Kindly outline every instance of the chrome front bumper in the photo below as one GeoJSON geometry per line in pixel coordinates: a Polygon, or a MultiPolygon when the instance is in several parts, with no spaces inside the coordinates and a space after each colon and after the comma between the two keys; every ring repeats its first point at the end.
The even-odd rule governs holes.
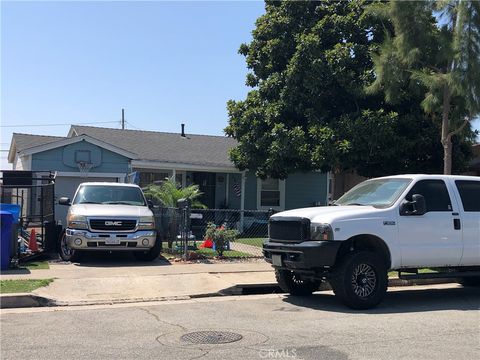
{"type": "Polygon", "coordinates": [[[80,250],[87,250],[91,251],[100,250],[124,250],[133,251],[137,250],[142,251],[148,250],[154,246],[156,239],[156,230],[148,230],[138,231],[131,233],[115,233],[91,232],[87,230],[82,230],[66,229],[66,241],[68,246],[73,249],[80,250]]]}

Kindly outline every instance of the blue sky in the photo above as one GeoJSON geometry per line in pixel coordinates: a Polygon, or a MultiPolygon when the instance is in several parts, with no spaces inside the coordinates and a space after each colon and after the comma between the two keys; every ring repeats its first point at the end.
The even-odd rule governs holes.
{"type": "MultiPolygon", "coordinates": [[[[59,135],[66,136],[69,126],[40,127],[4,127],[9,125],[102,122],[112,122],[93,126],[119,127],[121,108],[125,108],[127,128],[175,132],[180,131],[180,124],[185,122],[187,132],[193,133],[222,135],[227,122],[226,102],[230,99],[243,99],[246,95],[245,76],[247,72],[244,58],[236,52],[242,42],[249,42],[255,21],[264,11],[264,2],[39,2],[35,3],[13,2],[2,2],[1,113],[2,133],[1,138],[2,150],[8,149],[12,132],[59,135]]],[[[2,152],[2,160],[7,154],[2,152]]]]}
{"type": "MultiPolygon", "coordinates": [[[[256,18],[264,13],[264,3],[257,1],[227,2],[83,2],[1,2],[1,150],[8,150],[12,132],[65,136],[70,125],[42,126],[37,125],[96,123],[92,126],[119,127],[122,107],[126,112],[127,128],[174,132],[179,132],[181,123],[185,123],[187,132],[192,133],[221,135],[227,123],[226,103],[228,99],[243,99],[249,89],[244,85],[247,71],[244,58],[236,52],[242,42],[249,42],[256,18]]],[[[5,160],[7,152],[1,151],[1,168],[9,168],[5,160]]]]}

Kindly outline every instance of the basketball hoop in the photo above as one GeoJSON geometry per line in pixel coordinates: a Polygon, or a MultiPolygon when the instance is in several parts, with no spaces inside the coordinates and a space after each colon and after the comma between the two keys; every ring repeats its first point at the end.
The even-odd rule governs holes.
{"type": "Polygon", "coordinates": [[[93,165],[92,163],[88,163],[84,161],[80,161],[78,162],[77,163],[77,167],[78,165],[79,172],[85,175],[87,175],[90,170],[91,169],[93,165]]]}

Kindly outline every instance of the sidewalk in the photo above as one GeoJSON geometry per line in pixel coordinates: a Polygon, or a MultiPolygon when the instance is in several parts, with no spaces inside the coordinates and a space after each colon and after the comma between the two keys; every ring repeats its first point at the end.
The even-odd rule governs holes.
{"type": "Polygon", "coordinates": [[[221,294],[223,290],[239,285],[275,283],[273,270],[268,263],[258,260],[250,262],[234,262],[230,263],[194,264],[155,262],[141,265],[137,263],[77,264],[50,264],[50,269],[19,272],[9,271],[2,273],[1,279],[36,279],[55,278],[54,282],[47,287],[39,288],[30,294],[45,299],[44,303],[61,306],[66,305],[103,304],[107,303],[148,301],[217,295],[221,294]]]}
{"type": "MultiPolygon", "coordinates": [[[[187,263],[171,263],[159,260],[151,263],[142,263],[126,261],[109,261],[83,262],[79,264],[51,263],[50,269],[40,270],[12,270],[1,273],[1,280],[18,279],[42,279],[53,278],[56,280],[48,286],[40,288],[28,294],[4,294],[0,296],[2,308],[45,306],[66,306],[108,304],[168,300],[227,295],[236,295],[243,289],[255,285],[269,292],[277,286],[272,266],[261,259],[237,262],[187,263]]],[[[403,286],[422,285],[455,282],[455,279],[428,279],[408,281],[391,278],[388,286],[403,286]]],[[[325,284],[322,289],[328,291],[329,285],[325,284]]]]}

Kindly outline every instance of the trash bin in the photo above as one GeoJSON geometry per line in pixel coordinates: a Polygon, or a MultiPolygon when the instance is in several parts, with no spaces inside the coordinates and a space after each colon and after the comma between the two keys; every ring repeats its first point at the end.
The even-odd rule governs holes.
{"type": "Polygon", "coordinates": [[[12,204],[0,203],[0,211],[6,211],[10,212],[13,216],[13,223],[16,224],[19,222],[20,213],[21,209],[21,206],[17,204],[12,204]]]}
{"type": "Polygon", "coordinates": [[[18,232],[20,217],[21,210],[21,206],[17,204],[0,203],[0,211],[5,211],[10,212],[13,216],[13,225],[11,234],[10,257],[16,257],[18,253],[18,232]]]}
{"type": "Polygon", "coordinates": [[[7,270],[9,266],[10,262],[10,250],[12,235],[13,224],[14,216],[11,212],[2,210],[0,213],[1,228],[0,239],[0,250],[1,254],[0,265],[1,270],[7,270]]]}

